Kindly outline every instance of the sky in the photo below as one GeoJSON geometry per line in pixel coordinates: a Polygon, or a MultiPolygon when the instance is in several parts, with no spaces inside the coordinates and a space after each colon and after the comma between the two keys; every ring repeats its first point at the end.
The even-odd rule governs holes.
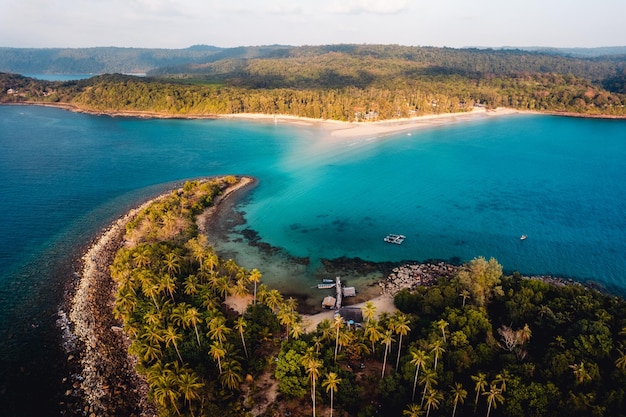
{"type": "Polygon", "coordinates": [[[279,44],[283,45],[368,44],[397,44],[410,46],[485,47],[514,46],[579,47],[626,46],[626,0],[320,0],[20,0],[0,0],[0,47],[65,48],[108,46],[154,48],[184,48],[199,44],[229,47],[279,44]]]}

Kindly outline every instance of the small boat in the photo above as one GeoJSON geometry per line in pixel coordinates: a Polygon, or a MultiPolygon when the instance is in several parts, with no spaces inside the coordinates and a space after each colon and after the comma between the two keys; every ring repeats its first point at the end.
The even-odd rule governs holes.
{"type": "Polygon", "coordinates": [[[525,240],[527,239],[527,235],[525,234],[524,234],[520,236],[520,240],[525,240]]]}
{"type": "Polygon", "coordinates": [[[334,288],[336,284],[334,283],[321,283],[317,285],[318,290],[319,289],[327,289],[334,288]]]}
{"type": "Polygon", "coordinates": [[[325,278],[327,279],[323,279],[322,282],[325,283],[335,283],[335,279],[325,278]]]}
{"type": "Polygon", "coordinates": [[[384,239],[385,242],[390,243],[398,244],[399,245],[403,243],[403,241],[407,238],[403,235],[393,234],[388,234],[384,239]]]}

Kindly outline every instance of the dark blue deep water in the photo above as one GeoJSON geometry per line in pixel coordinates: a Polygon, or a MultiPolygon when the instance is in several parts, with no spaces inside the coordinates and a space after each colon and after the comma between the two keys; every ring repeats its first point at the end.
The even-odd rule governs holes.
{"type": "Polygon", "coordinates": [[[432,258],[469,260],[477,256],[494,257],[509,271],[562,276],[581,281],[594,281],[611,292],[626,293],[626,121],[577,119],[546,116],[515,115],[415,131],[382,138],[334,139],[316,128],[221,120],[147,120],[76,114],[57,109],[20,106],[0,106],[0,411],[0,415],[27,415],[32,411],[53,410],[58,398],[54,397],[61,359],[54,323],[63,292],[80,253],[103,228],[131,207],[185,179],[211,175],[246,174],[260,180],[241,205],[249,228],[255,230],[263,241],[284,249],[285,254],[311,259],[311,265],[300,275],[282,274],[280,265],[266,263],[233,242],[217,243],[245,266],[259,266],[268,285],[296,286],[310,278],[321,258],[354,257],[375,261],[422,260],[432,258]],[[381,238],[389,232],[408,236],[402,246],[385,244],[381,238]]]}

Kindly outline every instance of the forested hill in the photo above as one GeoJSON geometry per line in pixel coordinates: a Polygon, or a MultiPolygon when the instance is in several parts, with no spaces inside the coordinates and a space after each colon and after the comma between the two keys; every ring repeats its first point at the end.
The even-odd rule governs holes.
{"type": "MultiPolygon", "coordinates": [[[[609,55],[601,57],[583,58],[520,50],[463,49],[385,45],[330,45],[297,47],[281,46],[247,47],[226,49],[198,46],[185,50],[185,58],[176,59],[164,51],[162,57],[154,52],[141,55],[137,49],[134,56],[163,66],[148,71],[149,77],[143,78],[118,75],[104,75],[77,82],[59,83],[39,82],[8,74],[0,75],[0,102],[41,101],[67,103],[85,111],[106,112],[132,111],[151,112],[174,116],[198,116],[237,113],[264,113],[339,120],[380,120],[431,114],[469,111],[475,104],[490,108],[506,107],[524,110],[573,113],[587,115],[626,116],[626,55],[609,55]]],[[[123,72],[143,72],[147,67],[136,66],[123,72]]],[[[74,67],[70,73],[83,72],[74,67]]],[[[129,58],[126,65],[136,62],[129,58]]]]}

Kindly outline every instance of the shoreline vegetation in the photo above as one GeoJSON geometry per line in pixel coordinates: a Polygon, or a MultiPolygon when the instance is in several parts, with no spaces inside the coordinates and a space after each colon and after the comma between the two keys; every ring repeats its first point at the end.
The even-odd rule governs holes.
{"type": "MultiPolygon", "coordinates": [[[[302,340],[316,340],[327,330],[333,334],[325,343],[330,345],[325,360],[332,362],[334,348],[334,369],[346,382],[337,388],[342,411],[337,415],[355,415],[360,406],[357,389],[351,395],[344,392],[349,385],[364,390],[376,389],[380,408],[392,415],[400,414],[407,404],[397,404],[390,392],[399,390],[410,396],[407,388],[394,388],[389,384],[403,383],[399,368],[401,353],[414,355],[435,345],[441,349],[441,367],[456,367],[461,376],[473,361],[504,357],[504,367],[491,385],[494,397],[506,395],[511,416],[526,414],[523,395],[537,396],[540,390],[556,397],[554,385],[535,385],[533,389],[539,391],[519,395],[517,399],[506,393],[505,383],[519,390],[528,376],[530,363],[524,363],[524,358],[542,353],[534,351],[527,341],[530,339],[530,321],[536,339],[550,338],[555,335],[544,333],[537,323],[567,323],[572,315],[595,311],[573,305],[557,312],[558,299],[552,292],[561,287],[574,292],[578,304],[583,301],[597,306],[592,308],[611,312],[602,317],[604,327],[598,331],[600,324],[578,329],[583,345],[561,341],[576,351],[552,364],[562,378],[573,369],[572,385],[564,387],[574,395],[566,405],[547,398],[532,406],[535,413],[526,415],[545,415],[549,408],[574,407],[586,395],[582,389],[609,377],[604,368],[613,363],[626,375],[626,359],[622,360],[617,353],[625,340],[619,342],[621,333],[626,336],[626,307],[617,297],[606,297],[581,285],[553,277],[536,277],[519,281],[520,276],[498,278],[503,270],[492,258],[488,263],[482,258],[458,267],[443,262],[404,264],[394,268],[386,278],[379,282],[380,294],[360,304],[349,306],[363,312],[366,328],[379,321],[380,325],[391,326],[386,346],[380,384],[375,376],[383,358],[370,358],[369,342],[363,346],[347,339],[341,342],[345,352],[339,349],[339,336],[350,338],[349,326],[342,320],[338,321],[334,311],[299,316],[293,299],[272,303],[269,298],[283,296],[257,282],[262,281],[260,271],[244,271],[231,262],[212,258],[211,249],[203,248],[199,235],[183,244],[192,251],[202,252],[188,259],[174,247],[176,263],[166,255],[171,274],[179,275],[188,262],[200,262],[197,277],[184,283],[186,301],[199,296],[193,295],[192,286],[201,285],[201,275],[209,267],[206,285],[211,286],[211,276],[225,275],[215,281],[218,289],[229,281],[230,289],[206,299],[208,311],[197,324],[204,320],[205,335],[180,316],[184,339],[163,315],[176,316],[179,306],[193,309],[187,302],[172,304],[174,288],[182,293],[182,281],[169,288],[161,285],[155,294],[144,283],[132,290],[146,294],[144,301],[127,302],[122,287],[129,289],[137,271],[120,269],[120,265],[138,266],[142,246],[152,241],[157,248],[164,237],[181,240],[176,233],[189,237],[191,229],[199,231],[222,202],[236,191],[254,184],[253,177],[225,177],[208,181],[208,184],[218,184],[212,197],[204,198],[186,183],[183,188],[161,195],[128,212],[103,232],[82,257],[83,264],[69,314],[59,311],[68,361],[80,362],[80,369],[71,376],[74,389],[65,393],[81,404],[84,415],[137,415],[137,416],[178,415],[211,415],[219,409],[225,417],[233,415],[271,416],[311,407],[297,385],[306,383],[301,370],[287,370],[287,355],[294,355],[306,362],[306,345],[302,340]],[[151,204],[172,205],[166,199],[171,196],[194,212],[194,227],[175,221],[176,233],[165,231],[170,227],[164,224],[154,231],[137,218],[139,215],[150,216],[151,204]],[[152,317],[164,322],[162,330],[154,336],[156,347],[153,352],[145,345],[146,331],[135,327],[138,325],[132,317],[140,309],[148,327],[152,317]],[[498,329],[487,326],[485,305],[491,302],[490,310],[506,312],[506,321],[498,329]],[[430,343],[407,336],[408,346],[404,352],[401,347],[403,330],[420,327],[430,343]],[[214,359],[219,367],[212,370],[200,365],[210,379],[202,379],[200,374],[186,364],[214,359]],[[454,315],[463,312],[479,315],[471,319],[480,321],[470,325],[479,327],[471,330],[454,315]],[[243,323],[240,328],[242,346],[236,349],[239,353],[230,352],[236,348],[227,341],[240,335],[229,323],[243,323]],[[196,388],[187,397],[172,387],[183,388],[178,373],[196,388]],[[208,356],[189,357],[198,346],[208,346],[213,339],[208,356]],[[253,328],[256,321],[269,320],[276,328],[253,328]],[[198,196],[205,206],[201,211],[187,196],[198,196]],[[397,358],[387,355],[400,336],[397,358]],[[438,311],[447,305],[445,316],[436,322],[435,307],[438,311]],[[257,340],[258,346],[246,348],[245,334],[249,341],[257,340]],[[591,368],[579,383],[580,368],[591,368]],[[529,313],[528,309],[542,309],[539,318],[529,313]],[[248,349],[255,349],[256,361],[248,358],[248,349]],[[352,368],[354,361],[362,361],[361,371],[352,368]],[[616,340],[608,344],[597,337],[612,337],[616,340]],[[536,304],[523,306],[521,296],[536,304]],[[516,400],[522,414],[516,414],[513,404],[516,400]],[[240,374],[243,361],[247,363],[243,377],[240,374]],[[272,313],[272,320],[260,312],[272,313]],[[520,307],[511,307],[509,303],[520,303],[520,307]],[[253,296],[249,285],[254,285],[253,296]]],[[[589,414],[605,409],[621,409],[623,400],[615,399],[608,406],[603,399],[586,399],[589,414]]],[[[437,375],[437,362],[428,362],[427,355],[422,364],[425,374],[437,375]]],[[[488,384],[476,393],[477,400],[489,394],[488,384]]],[[[615,372],[613,386],[619,387],[625,377],[615,372]]],[[[435,381],[426,397],[444,395],[435,389],[435,381]]],[[[319,400],[318,411],[329,410],[329,403],[319,400]]],[[[319,359],[310,359],[320,366],[323,353],[313,355],[319,359]]],[[[452,382],[446,373],[435,377],[452,382]]],[[[381,328],[377,343],[385,342],[381,328]]],[[[197,187],[207,183],[202,180],[192,182],[197,187]]],[[[434,404],[419,406],[422,411],[434,404]]],[[[427,394],[428,383],[422,387],[427,394]]]]}

